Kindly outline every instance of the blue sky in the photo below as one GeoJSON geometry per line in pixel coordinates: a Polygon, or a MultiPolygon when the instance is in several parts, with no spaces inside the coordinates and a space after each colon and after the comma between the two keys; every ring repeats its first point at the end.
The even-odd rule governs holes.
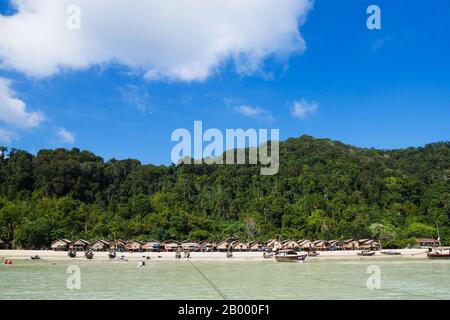
{"type": "MultiPolygon", "coordinates": [[[[14,97],[26,104],[27,113],[38,112],[43,117],[37,125],[26,128],[18,128],[0,118],[0,127],[13,133],[13,138],[3,140],[0,144],[35,152],[42,148],[73,147],[90,150],[106,159],[136,158],[145,163],[170,164],[170,153],[174,143],[170,141],[172,131],[178,128],[192,129],[194,120],[202,120],[204,128],[279,128],[281,140],[306,134],[317,137],[330,138],[361,147],[394,148],[423,145],[432,142],[449,140],[450,122],[450,2],[446,0],[424,1],[351,0],[335,1],[316,0],[299,29],[306,46],[303,52],[292,52],[282,58],[268,55],[257,70],[241,72],[231,60],[226,60],[215,66],[204,80],[149,79],[119,62],[93,64],[82,68],[69,68],[43,76],[36,76],[18,67],[0,67],[0,77],[12,82],[8,85],[14,92],[14,97]],[[366,25],[366,9],[372,3],[381,7],[382,30],[367,30],[366,25]],[[316,105],[316,112],[292,114],[296,102],[302,111],[316,105]],[[70,135],[61,136],[62,128],[70,135]]],[[[0,5],[1,15],[15,15],[5,0],[0,5]]],[[[0,47],[9,45],[0,31],[0,47]]]]}

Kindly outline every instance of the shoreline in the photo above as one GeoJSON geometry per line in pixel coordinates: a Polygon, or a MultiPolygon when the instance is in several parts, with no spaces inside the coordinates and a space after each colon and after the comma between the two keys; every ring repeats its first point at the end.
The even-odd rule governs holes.
{"type": "MultiPolygon", "coordinates": [[[[321,251],[318,257],[308,257],[308,261],[345,260],[376,260],[381,259],[385,260],[400,259],[427,259],[427,249],[394,249],[385,251],[399,252],[402,255],[387,255],[380,253],[385,250],[377,251],[374,256],[364,257],[356,255],[359,251],[321,251]]],[[[15,260],[31,260],[31,256],[39,256],[41,260],[60,261],[74,261],[87,260],[84,256],[84,252],[77,252],[77,258],[69,258],[66,251],[36,250],[0,250],[0,260],[4,260],[8,259],[15,260]]],[[[185,260],[187,258],[175,259],[175,252],[118,252],[116,259],[109,259],[108,252],[94,252],[94,256],[93,261],[120,261],[120,256],[124,259],[137,261],[148,257],[152,260],[170,261],[185,260]]],[[[269,261],[272,260],[263,258],[263,252],[233,252],[233,258],[226,258],[226,252],[191,252],[189,260],[216,261],[240,261],[244,260],[259,261],[269,261]]]]}

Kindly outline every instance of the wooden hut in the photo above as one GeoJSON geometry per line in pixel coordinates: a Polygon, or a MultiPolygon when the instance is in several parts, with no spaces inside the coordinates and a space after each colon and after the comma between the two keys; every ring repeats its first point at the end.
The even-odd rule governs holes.
{"type": "Polygon", "coordinates": [[[150,240],[152,241],[148,241],[144,243],[143,242],[142,248],[141,246],[142,251],[149,252],[158,252],[160,251],[161,243],[155,240],[150,240]]]}
{"type": "Polygon", "coordinates": [[[108,251],[110,248],[110,243],[104,240],[94,240],[89,244],[89,248],[94,251],[103,252],[108,251]]]}
{"type": "Polygon", "coordinates": [[[263,243],[260,241],[251,241],[253,242],[249,242],[249,250],[253,252],[257,252],[262,251],[263,247],[263,243]]]}
{"type": "Polygon", "coordinates": [[[232,243],[232,247],[233,251],[244,252],[249,251],[249,246],[248,242],[240,241],[236,241],[232,243]]]}
{"type": "Polygon", "coordinates": [[[282,242],[282,245],[283,249],[291,249],[297,251],[300,249],[298,242],[293,240],[286,240],[282,242]]]}
{"type": "Polygon", "coordinates": [[[115,241],[111,241],[109,246],[110,248],[110,250],[121,252],[125,251],[125,242],[121,240],[113,240],[115,241]]]}
{"type": "Polygon", "coordinates": [[[69,249],[76,251],[86,251],[89,247],[89,242],[83,239],[79,239],[79,240],[74,241],[69,245],[69,249]]]}
{"type": "Polygon", "coordinates": [[[180,245],[180,242],[173,240],[167,240],[162,243],[163,248],[164,246],[164,251],[169,252],[173,252],[177,251],[180,245]]]}
{"type": "Polygon", "coordinates": [[[357,240],[353,239],[348,239],[343,241],[343,245],[342,246],[344,250],[359,250],[359,242],[357,240]]]}
{"type": "Polygon", "coordinates": [[[266,248],[271,250],[275,250],[280,249],[282,248],[282,244],[279,240],[273,239],[272,239],[266,242],[266,248]]]}
{"type": "Polygon", "coordinates": [[[359,248],[363,250],[377,250],[381,249],[381,245],[380,242],[372,239],[362,239],[358,241],[359,245],[359,248]]]}
{"type": "Polygon", "coordinates": [[[338,240],[330,240],[329,242],[330,246],[330,250],[333,251],[342,250],[343,245],[342,241],[338,240]]]}
{"type": "Polygon", "coordinates": [[[314,246],[315,249],[321,251],[325,251],[330,250],[330,243],[328,241],[324,240],[317,240],[313,242],[314,246]]]}
{"type": "Polygon", "coordinates": [[[188,240],[181,242],[181,246],[184,252],[185,251],[191,251],[189,252],[195,251],[199,251],[200,249],[200,247],[198,243],[194,241],[188,240]]]}
{"type": "Polygon", "coordinates": [[[416,243],[419,248],[438,247],[442,245],[441,244],[439,240],[432,239],[428,238],[419,238],[421,239],[416,239],[416,243]]]}
{"type": "Polygon", "coordinates": [[[314,243],[312,241],[305,239],[297,241],[299,248],[302,251],[313,251],[314,249],[314,243]]]}
{"type": "Polygon", "coordinates": [[[199,246],[200,251],[205,252],[210,252],[215,251],[216,243],[208,241],[204,241],[200,243],[199,246]]]}
{"type": "Polygon", "coordinates": [[[223,240],[219,242],[218,242],[216,247],[217,251],[224,252],[228,251],[234,241],[232,240],[234,239],[228,238],[230,239],[223,240]]]}
{"type": "Polygon", "coordinates": [[[70,240],[64,239],[56,239],[58,240],[54,240],[51,244],[51,249],[55,251],[67,251],[71,242],[70,240]]]}
{"type": "Polygon", "coordinates": [[[125,250],[129,252],[141,252],[142,250],[142,244],[140,241],[134,240],[130,240],[125,243],[125,250]]]}

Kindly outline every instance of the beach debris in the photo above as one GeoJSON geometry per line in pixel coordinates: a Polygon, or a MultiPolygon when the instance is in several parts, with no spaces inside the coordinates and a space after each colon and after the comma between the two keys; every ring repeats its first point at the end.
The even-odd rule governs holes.
{"type": "Polygon", "coordinates": [[[141,260],[141,262],[140,260],[137,267],[140,268],[145,267],[146,264],[145,261],[141,260]]]}

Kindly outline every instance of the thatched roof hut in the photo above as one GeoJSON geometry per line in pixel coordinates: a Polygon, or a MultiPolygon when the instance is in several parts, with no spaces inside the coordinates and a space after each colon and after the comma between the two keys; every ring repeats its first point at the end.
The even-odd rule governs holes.
{"type": "Polygon", "coordinates": [[[359,248],[363,250],[377,250],[381,249],[381,244],[379,241],[371,239],[362,239],[358,241],[359,243],[359,248]]]}
{"type": "Polygon", "coordinates": [[[249,246],[247,242],[241,241],[236,241],[231,244],[233,251],[241,251],[239,252],[249,251],[249,246]]]}
{"type": "Polygon", "coordinates": [[[313,242],[315,249],[321,251],[325,251],[330,249],[330,243],[328,241],[324,240],[317,240],[313,242]]]}
{"type": "Polygon", "coordinates": [[[280,249],[282,248],[282,244],[279,240],[275,239],[271,239],[266,242],[266,247],[269,249],[273,250],[280,249]]]}
{"type": "Polygon", "coordinates": [[[71,242],[71,241],[67,239],[56,239],[58,240],[54,240],[51,244],[51,249],[55,251],[67,251],[71,242]]]}
{"type": "Polygon", "coordinates": [[[86,251],[89,247],[89,242],[83,239],[77,239],[79,240],[74,241],[69,245],[69,249],[77,251],[86,251]]]}
{"type": "Polygon", "coordinates": [[[232,245],[234,239],[230,238],[229,239],[223,240],[217,243],[216,249],[219,251],[225,252],[223,251],[228,251],[229,249],[232,245]]]}
{"type": "Polygon", "coordinates": [[[343,242],[339,240],[330,240],[329,242],[330,246],[330,250],[336,251],[337,250],[342,250],[343,248],[343,242]]]}
{"type": "Polygon", "coordinates": [[[121,240],[114,240],[110,242],[109,246],[110,250],[117,251],[121,252],[125,250],[125,242],[121,240]]]}
{"type": "Polygon", "coordinates": [[[110,247],[110,243],[104,240],[94,240],[89,244],[89,248],[94,251],[100,251],[98,252],[108,251],[110,247]]]}
{"type": "Polygon", "coordinates": [[[300,249],[298,242],[297,242],[293,240],[286,240],[282,242],[283,249],[287,249],[298,250],[300,249]]]}
{"type": "Polygon", "coordinates": [[[314,250],[314,243],[312,241],[305,239],[297,241],[298,245],[300,249],[301,250],[306,251],[310,251],[314,250]]]}
{"type": "Polygon", "coordinates": [[[197,242],[189,240],[186,240],[181,242],[181,246],[184,251],[198,251],[200,250],[200,246],[197,242]]]}
{"type": "Polygon", "coordinates": [[[343,241],[343,245],[342,246],[344,250],[358,250],[359,248],[359,242],[357,240],[353,239],[348,239],[343,241]]]}
{"type": "Polygon", "coordinates": [[[249,250],[254,252],[261,251],[264,246],[262,242],[257,240],[255,241],[249,242],[249,250]]]}
{"type": "Polygon", "coordinates": [[[173,252],[178,250],[179,246],[180,246],[180,242],[173,240],[167,240],[162,243],[162,247],[163,246],[165,251],[173,252]]]}
{"type": "Polygon", "coordinates": [[[159,251],[161,246],[161,244],[159,241],[153,240],[151,240],[144,243],[141,248],[142,250],[148,252],[152,252],[159,251]]]}
{"type": "Polygon", "coordinates": [[[134,240],[130,240],[125,243],[125,250],[131,252],[140,252],[142,249],[142,244],[140,241],[134,240]]]}
{"type": "Polygon", "coordinates": [[[199,244],[200,250],[200,251],[205,252],[209,252],[215,250],[217,244],[215,242],[205,241],[204,241],[199,244]]]}

